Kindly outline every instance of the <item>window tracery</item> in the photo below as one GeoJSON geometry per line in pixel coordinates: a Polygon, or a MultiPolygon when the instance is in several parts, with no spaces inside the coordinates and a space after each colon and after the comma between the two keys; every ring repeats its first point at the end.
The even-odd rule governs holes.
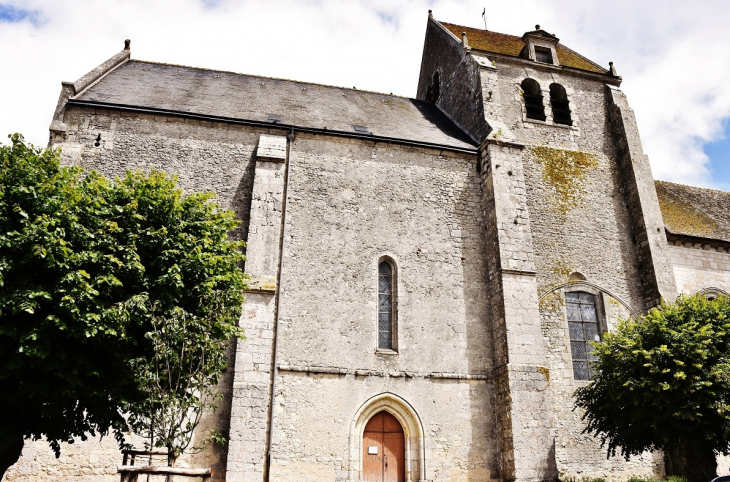
{"type": "Polygon", "coordinates": [[[589,342],[600,341],[600,336],[596,300],[596,296],[590,293],[579,291],[577,292],[566,292],[565,297],[570,339],[574,376],[575,380],[591,380],[593,373],[590,362],[595,361],[596,357],[592,354],[594,349],[589,342]]]}
{"type": "Polygon", "coordinates": [[[378,349],[387,350],[395,350],[395,288],[395,272],[394,265],[388,260],[383,260],[379,263],[378,272],[378,334],[377,345],[378,349]]]}

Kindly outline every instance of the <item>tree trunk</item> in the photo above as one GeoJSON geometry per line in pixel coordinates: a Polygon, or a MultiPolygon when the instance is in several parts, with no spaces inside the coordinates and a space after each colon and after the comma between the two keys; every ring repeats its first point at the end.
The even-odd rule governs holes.
{"type": "Polygon", "coordinates": [[[681,476],[687,479],[688,482],[709,482],[717,476],[717,465],[714,450],[693,446],[684,446],[665,451],[665,468],[667,476],[681,476]]]}
{"type": "MultiPolygon", "coordinates": [[[[178,454],[173,450],[169,447],[168,448],[168,454],[167,456],[168,466],[173,467],[175,466],[178,454]]],[[[172,475],[167,475],[165,480],[167,481],[165,482],[172,482],[172,475]]]]}
{"type": "Polygon", "coordinates": [[[13,442],[11,442],[6,445],[0,446],[0,480],[2,480],[8,468],[17,462],[22,452],[24,443],[24,439],[22,435],[13,438],[13,442]]]}

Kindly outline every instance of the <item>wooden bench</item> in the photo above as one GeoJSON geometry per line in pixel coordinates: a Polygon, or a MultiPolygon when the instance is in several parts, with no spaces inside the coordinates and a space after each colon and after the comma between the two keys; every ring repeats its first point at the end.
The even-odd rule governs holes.
{"type": "Polygon", "coordinates": [[[146,456],[150,457],[149,463],[151,463],[151,456],[163,456],[167,458],[168,451],[164,449],[142,450],[131,449],[131,450],[123,450],[123,460],[122,465],[130,465],[135,466],[135,461],[137,456],[146,456]]]}
{"type": "Polygon", "coordinates": [[[172,476],[195,477],[202,477],[203,482],[210,482],[214,472],[210,469],[185,468],[164,466],[140,466],[122,465],[118,467],[118,471],[121,475],[121,482],[132,482],[136,481],[139,475],[163,475],[172,476]]]}
{"type": "Polygon", "coordinates": [[[123,465],[118,466],[117,472],[121,475],[121,482],[138,482],[139,475],[162,475],[169,476],[196,477],[202,478],[202,482],[210,482],[214,472],[211,468],[205,469],[176,467],[147,465],[134,465],[138,456],[146,456],[150,457],[150,464],[152,456],[163,456],[167,458],[167,451],[162,449],[154,449],[152,450],[127,450],[123,451],[123,465]]]}

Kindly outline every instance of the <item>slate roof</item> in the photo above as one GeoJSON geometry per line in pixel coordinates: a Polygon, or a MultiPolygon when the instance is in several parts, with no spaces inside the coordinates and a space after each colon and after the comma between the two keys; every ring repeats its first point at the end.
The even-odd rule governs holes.
{"type": "MultiPolygon", "coordinates": [[[[518,57],[525,44],[521,37],[485,30],[457,25],[444,22],[438,22],[461,40],[462,31],[466,33],[469,46],[474,49],[518,57]]],[[[602,67],[563,45],[559,43],[556,47],[556,52],[560,65],[598,73],[608,74],[608,70],[602,67]]]]}
{"type": "Polygon", "coordinates": [[[409,98],[345,88],[181,66],[131,60],[111,72],[77,98],[82,101],[180,111],[188,113],[267,122],[270,114],[280,115],[282,124],[355,133],[353,126],[363,126],[374,135],[460,148],[475,149],[475,143],[433,104],[409,98]]]}
{"type": "Polygon", "coordinates": [[[720,191],[683,185],[662,181],[655,181],[656,188],[664,223],[667,230],[674,234],[720,240],[730,242],[730,192],[720,191]]]}

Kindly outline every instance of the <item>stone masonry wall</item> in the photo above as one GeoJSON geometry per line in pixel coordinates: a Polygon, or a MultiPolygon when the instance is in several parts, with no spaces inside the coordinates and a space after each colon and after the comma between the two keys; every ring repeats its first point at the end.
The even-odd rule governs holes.
{"type": "Polygon", "coordinates": [[[605,303],[610,320],[645,309],[645,294],[641,289],[644,278],[640,269],[639,249],[633,217],[637,215],[626,199],[626,182],[618,162],[613,135],[608,126],[605,86],[602,82],[556,69],[498,59],[496,63],[497,71],[482,68],[484,98],[491,91],[491,101],[484,104],[488,123],[505,126],[490,133],[490,138],[524,144],[523,165],[542,323],[542,333],[547,352],[555,445],[553,451],[560,477],[598,476],[621,480],[633,475],[660,473],[661,466],[650,453],[626,463],[621,459],[607,460],[598,440],[581,433],[584,427],[578,412],[574,412],[572,393],[581,383],[573,379],[569,340],[564,309],[563,287],[581,276],[570,276],[577,272],[587,280],[586,290],[594,290],[605,303]],[[526,119],[520,83],[528,76],[538,81],[543,91],[547,122],[526,119]],[[555,125],[550,119],[549,84],[557,82],[567,89],[574,126],[555,125]]]}
{"type": "Polygon", "coordinates": [[[697,243],[676,241],[669,245],[670,258],[676,280],[678,293],[693,294],[704,289],[715,288],[730,293],[730,253],[726,248],[697,243]]]}
{"type": "Polygon", "coordinates": [[[412,371],[474,372],[483,373],[490,368],[488,352],[483,345],[489,331],[485,325],[483,246],[480,230],[482,219],[474,158],[404,147],[299,135],[292,147],[288,216],[281,289],[284,294],[281,308],[280,362],[292,365],[338,366],[344,361],[356,368],[400,369],[412,371]],[[398,356],[376,355],[377,266],[381,256],[390,256],[395,262],[397,274],[398,334],[398,356]]]}
{"type": "MultiPolygon", "coordinates": [[[[724,244],[720,245],[716,242],[709,242],[702,243],[676,239],[669,242],[670,262],[673,268],[678,294],[687,294],[692,295],[706,290],[709,294],[730,293],[730,251],[724,244]]],[[[726,474],[730,465],[730,456],[717,455],[718,475],[726,474]]]]}
{"type": "MultiPolygon", "coordinates": [[[[253,154],[260,132],[238,126],[172,118],[74,107],[67,110],[65,120],[68,127],[67,139],[52,139],[52,146],[62,147],[63,162],[97,170],[108,177],[121,176],[126,169],[161,170],[177,174],[180,186],[187,191],[215,191],[219,205],[234,210],[243,222],[235,237],[244,240],[247,234],[255,160],[253,154]],[[98,148],[93,144],[100,133],[102,139],[98,148]]],[[[27,442],[20,460],[8,472],[4,480],[8,482],[23,481],[96,482],[117,480],[116,466],[121,463],[121,454],[112,438],[94,439],[62,446],[62,458],[56,460],[44,441],[27,442]]],[[[225,397],[216,412],[205,415],[197,433],[204,437],[214,428],[227,436],[229,429],[233,369],[229,369],[218,387],[225,397]]],[[[216,480],[222,480],[226,471],[226,448],[214,446],[198,455],[180,460],[178,464],[214,468],[216,480]]],[[[253,344],[261,332],[254,330],[247,333],[253,344]]],[[[231,348],[229,366],[234,362],[231,348]]],[[[245,318],[242,327],[247,328],[245,318]]]]}
{"type": "Polygon", "coordinates": [[[237,342],[228,452],[226,481],[231,482],[261,481],[265,474],[269,419],[275,330],[277,280],[279,269],[282,217],[285,183],[286,138],[282,136],[261,136],[258,147],[250,216],[250,225],[247,248],[246,272],[250,275],[249,290],[241,319],[241,326],[246,327],[248,335],[246,342],[237,342]],[[272,143],[278,148],[275,153],[268,149],[272,143]]]}
{"type": "Polygon", "coordinates": [[[569,77],[562,73],[531,71],[529,75],[545,87],[556,80],[567,89],[574,122],[572,127],[548,124],[523,118],[523,101],[519,84],[527,76],[524,66],[497,62],[498,84],[494,85],[491,72],[485,72],[485,88],[499,88],[499,106],[489,107],[510,129],[515,142],[524,144],[524,173],[539,292],[541,296],[566,281],[572,272],[580,272],[589,280],[614,293],[634,309],[643,309],[642,295],[635,280],[640,278],[634,244],[631,239],[631,219],[622,193],[623,185],[605,118],[606,104],[603,84],[578,77],[569,77]]]}
{"type": "Polygon", "coordinates": [[[569,332],[564,301],[565,290],[585,291],[596,295],[600,315],[599,323],[609,330],[616,326],[619,319],[624,319],[631,315],[629,309],[620,301],[588,284],[575,283],[554,291],[540,302],[543,333],[546,339],[550,371],[550,380],[553,408],[555,441],[554,452],[561,479],[569,477],[602,477],[612,480],[624,480],[631,476],[652,477],[662,477],[664,469],[661,454],[646,453],[627,461],[621,456],[607,458],[605,449],[601,448],[593,436],[581,433],[583,425],[581,418],[582,412],[574,409],[573,393],[577,388],[587,385],[587,381],[574,380],[569,332]]]}
{"type": "Polygon", "coordinates": [[[550,377],[542,341],[530,216],[527,201],[521,146],[503,145],[488,143],[482,155],[481,177],[482,183],[482,201],[487,214],[485,237],[488,248],[487,260],[490,298],[490,313],[494,344],[493,357],[495,382],[497,394],[497,413],[501,458],[501,476],[503,480],[537,481],[553,479],[557,476],[552,450],[552,417],[548,391],[550,377]]]}
{"type": "Polygon", "coordinates": [[[411,377],[368,376],[280,372],[274,409],[276,414],[272,481],[331,482],[348,480],[348,447],[352,417],[364,402],[375,394],[391,392],[409,401],[423,421],[425,432],[425,451],[426,481],[498,481],[495,459],[493,436],[495,430],[492,420],[492,405],[484,402],[492,397],[490,382],[479,380],[431,379],[418,376],[411,377]]]}
{"type": "Polygon", "coordinates": [[[498,459],[493,432],[493,397],[487,374],[491,372],[490,334],[487,322],[482,214],[475,158],[356,140],[346,140],[298,135],[292,146],[287,231],[285,239],[279,343],[279,370],[274,424],[272,476],[277,480],[345,480],[351,469],[347,443],[352,418],[365,401],[378,394],[391,393],[412,405],[425,426],[425,461],[427,480],[492,479],[498,478],[498,459]],[[377,267],[382,255],[395,261],[397,276],[397,353],[377,351],[377,267]],[[457,379],[468,375],[478,376],[475,380],[457,379]],[[316,374],[311,371],[329,370],[332,374],[316,374]]]}

